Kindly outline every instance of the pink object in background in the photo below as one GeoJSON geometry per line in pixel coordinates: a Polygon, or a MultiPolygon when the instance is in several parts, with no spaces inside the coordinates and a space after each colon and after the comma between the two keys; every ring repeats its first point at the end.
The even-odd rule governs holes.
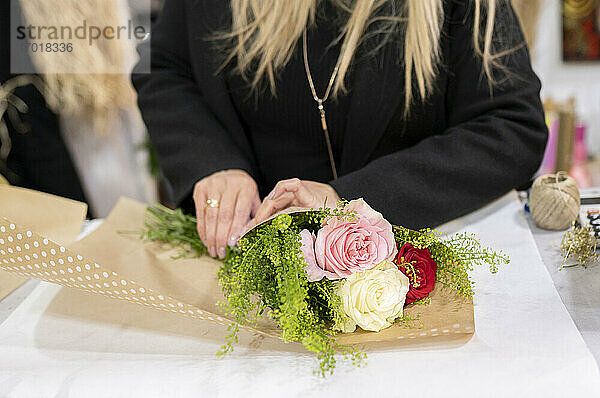
{"type": "Polygon", "coordinates": [[[587,147],[585,141],[585,125],[581,122],[577,124],[575,131],[573,152],[572,165],[571,169],[569,173],[575,180],[579,188],[586,188],[591,186],[591,179],[589,173],[585,164],[587,160],[588,154],[587,147]]]}
{"type": "Polygon", "coordinates": [[[539,170],[538,175],[548,174],[552,174],[555,172],[556,156],[556,150],[558,137],[559,125],[559,121],[558,117],[552,117],[552,115],[548,115],[547,123],[549,132],[548,136],[548,140],[543,159],[539,170]]]}

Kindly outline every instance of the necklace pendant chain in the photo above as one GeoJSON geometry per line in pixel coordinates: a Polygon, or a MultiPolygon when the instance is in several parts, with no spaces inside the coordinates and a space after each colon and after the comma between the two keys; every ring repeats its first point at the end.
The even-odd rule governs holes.
{"type": "Polygon", "coordinates": [[[323,98],[318,98],[308,63],[307,46],[307,39],[306,28],[303,33],[303,52],[305,69],[313,98],[317,103],[321,121],[321,125],[325,139],[331,167],[333,178],[337,180],[338,175],[330,137],[327,124],[324,103],[328,98],[339,69],[339,59],[333,71],[325,94],[323,98]]]}
{"type": "Polygon", "coordinates": [[[334,180],[338,178],[337,170],[335,160],[333,155],[333,151],[328,129],[326,119],[326,115],[322,99],[318,99],[318,108],[320,112],[321,119],[321,123],[324,134],[328,152],[331,167],[334,180]]]}
{"type": "Polygon", "coordinates": [[[326,115],[323,103],[323,101],[319,99],[318,104],[318,108],[320,113],[321,119],[322,128],[324,131],[328,131],[326,120],[326,115]]]}

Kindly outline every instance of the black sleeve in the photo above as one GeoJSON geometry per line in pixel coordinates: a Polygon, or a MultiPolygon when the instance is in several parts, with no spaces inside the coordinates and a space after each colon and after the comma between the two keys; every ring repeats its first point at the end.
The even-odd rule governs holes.
{"type": "Polygon", "coordinates": [[[461,22],[449,24],[450,55],[445,62],[450,69],[446,94],[447,129],[442,134],[429,137],[410,148],[379,158],[360,169],[330,183],[341,197],[350,199],[363,196],[374,208],[380,209],[391,222],[413,228],[432,227],[466,214],[501,196],[512,189],[526,184],[539,167],[547,138],[547,130],[539,94],[541,83],[533,71],[518,20],[508,1],[499,6],[496,24],[501,35],[497,40],[504,40],[512,34],[512,43],[522,43],[520,47],[501,60],[508,69],[508,80],[495,86],[491,96],[488,82],[482,75],[481,59],[474,54],[472,42],[473,28],[473,13],[460,6],[448,17],[461,22]]]}
{"type": "MultiPolygon", "coordinates": [[[[154,27],[151,48],[151,74],[134,73],[132,79],[138,93],[138,102],[153,145],[157,153],[160,166],[171,185],[175,203],[179,205],[188,197],[195,183],[204,177],[222,169],[243,169],[252,174],[250,162],[242,153],[232,140],[230,135],[209,109],[192,71],[189,52],[189,32],[186,21],[186,2],[181,0],[166,0],[161,16],[154,27]]],[[[140,57],[148,56],[146,48],[140,48],[140,57]]]]}

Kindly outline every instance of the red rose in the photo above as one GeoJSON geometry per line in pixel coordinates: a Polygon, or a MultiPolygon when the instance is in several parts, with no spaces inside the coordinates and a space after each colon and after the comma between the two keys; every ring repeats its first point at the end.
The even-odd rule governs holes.
{"type": "Polygon", "coordinates": [[[419,249],[412,246],[412,244],[407,243],[402,246],[396,258],[396,263],[401,271],[409,278],[410,286],[406,299],[406,305],[424,298],[434,289],[437,268],[437,264],[432,258],[428,249],[419,249]]]}

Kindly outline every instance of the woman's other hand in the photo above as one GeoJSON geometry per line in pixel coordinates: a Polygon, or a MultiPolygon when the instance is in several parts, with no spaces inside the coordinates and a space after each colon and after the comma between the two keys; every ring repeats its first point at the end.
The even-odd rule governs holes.
{"type": "Polygon", "coordinates": [[[195,204],[197,220],[197,229],[199,236],[207,248],[212,257],[224,258],[226,254],[226,245],[233,246],[250,218],[255,216],[257,210],[260,205],[260,199],[256,182],[246,171],[234,169],[217,172],[197,182],[194,188],[193,196],[195,204]],[[208,201],[213,202],[212,206],[208,205],[208,201]]]}
{"type": "Polygon", "coordinates": [[[290,207],[315,208],[319,208],[326,204],[329,207],[335,206],[341,199],[336,192],[330,185],[312,181],[301,180],[296,178],[280,181],[264,200],[257,211],[252,221],[245,228],[250,229],[266,220],[273,215],[290,207]]]}

